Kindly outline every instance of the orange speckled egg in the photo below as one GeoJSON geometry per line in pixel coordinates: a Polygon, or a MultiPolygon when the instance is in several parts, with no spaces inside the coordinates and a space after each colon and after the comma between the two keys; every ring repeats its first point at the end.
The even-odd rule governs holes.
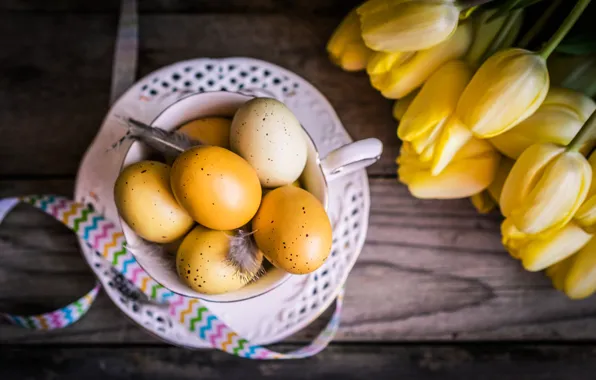
{"type": "Polygon", "coordinates": [[[258,247],[272,264],[281,269],[294,274],[304,274],[312,272],[322,265],[331,251],[332,239],[332,228],[327,214],[321,202],[313,195],[307,191],[295,186],[287,185],[275,189],[267,193],[264,197],[261,205],[252,223],[252,227],[255,232],[254,236],[258,247]]]}
{"type": "Polygon", "coordinates": [[[255,170],[240,156],[224,148],[213,146],[198,146],[187,150],[177,157],[172,167],[170,179],[173,193],[180,204],[191,216],[198,223],[211,229],[220,230],[232,230],[241,227],[250,221],[258,210],[262,194],[260,183],[255,170]]]}
{"type": "Polygon", "coordinates": [[[229,149],[229,141],[231,120],[223,117],[206,117],[189,122],[183,125],[178,131],[190,137],[207,145],[212,145],[229,149]]]}

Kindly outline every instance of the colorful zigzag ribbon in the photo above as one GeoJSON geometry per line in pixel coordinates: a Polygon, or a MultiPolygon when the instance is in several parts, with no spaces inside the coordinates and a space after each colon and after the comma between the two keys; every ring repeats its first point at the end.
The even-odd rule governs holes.
{"type": "MultiPolygon", "coordinates": [[[[343,297],[343,290],[339,293],[334,314],[325,329],[307,346],[289,353],[279,353],[251,343],[237,334],[208,309],[200,300],[179,295],[170,291],[152,279],[139,265],[132,254],[127,250],[123,233],[116,225],[89,207],[60,196],[45,195],[0,199],[0,222],[9,211],[20,201],[27,203],[44,211],[73,230],[81,238],[100,256],[151,299],[157,302],[168,304],[171,318],[181,324],[213,347],[237,356],[255,359],[294,359],[312,356],[323,350],[333,338],[339,326],[343,297]]],[[[100,288],[99,282],[93,289],[82,298],[63,308],[49,313],[32,316],[20,316],[5,314],[0,315],[13,324],[34,329],[51,329],[65,327],[75,322],[85,314],[91,306],[100,288]]]]}

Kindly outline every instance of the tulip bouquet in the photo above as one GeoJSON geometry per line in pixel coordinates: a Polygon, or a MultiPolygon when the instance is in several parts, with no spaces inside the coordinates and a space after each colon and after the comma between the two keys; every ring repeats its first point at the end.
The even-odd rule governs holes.
{"type": "Polygon", "coordinates": [[[526,6],[541,2],[536,0],[496,0],[497,7],[488,0],[368,0],[350,12],[333,34],[326,48],[332,61],[347,71],[366,70],[372,86],[388,99],[395,99],[393,114],[398,121],[397,135],[403,142],[397,161],[399,180],[418,198],[449,199],[469,197],[478,211],[484,213],[498,207],[505,218],[501,227],[503,246],[529,271],[545,271],[555,287],[572,298],[584,298],[596,292],[596,181],[591,181],[596,165],[596,104],[591,97],[596,95],[596,81],[588,80],[590,71],[596,75],[596,55],[585,55],[570,62],[551,55],[563,40],[591,0],[577,0],[565,19],[539,51],[525,49],[562,4],[563,0],[550,0],[542,10],[540,18],[519,38],[526,6]]]}

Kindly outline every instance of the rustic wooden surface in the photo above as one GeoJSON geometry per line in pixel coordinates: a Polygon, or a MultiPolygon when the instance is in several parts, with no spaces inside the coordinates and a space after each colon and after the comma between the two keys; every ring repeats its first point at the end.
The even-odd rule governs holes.
{"type": "MultiPolygon", "coordinates": [[[[77,378],[82,373],[126,378],[132,374],[162,378],[237,378],[251,372],[268,378],[327,377],[361,378],[364,374],[426,379],[474,378],[475,374],[485,374],[487,379],[522,377],[528,379],[585,378],[594,371],[596,328],[596,304],[593,299],[572,302],[554,290],[542,274],[528,274],[499,246],[499,215],[477,215],[467,200],[445,202],[416,200],[396,181],[394,160],[399,148],[389,103],[371,88],[364,74],[345,73],[329,63],[324,50],[326,40],[347,9],[358,2],[333,0],[284,2],[271,0],[194,2],[153,0],[141,2],[139,75],[144,75],[164,65],[194,57],[252,56],[284,66],[309,80],[327,96],[353,138],[379,137],[386,144],[382,160],[369,170],[372,201],[369,234],[365,248],[349,278],[343,322],[335,345],[313,360],[287,363],[251,363],[213,352],[193,353],[165,346],[130,321],[103,294],[83,320],[61,331],[35,332],[0,324],[0,378],[77,378]],[[415,342],[433,342],[432,346],[421,346],[415,342]],[[30,361],[41,365],[24,369],[30,361]],[[542,346],[546,341],[557,345],[542,346]]],[[[107,110],[118,1],[101,2],[0,0],[0,197],[34,192],[71,195],[77,166],[107,110]]],[[[76,240],[69,231],[41,213],[23,206],[8,216],[0,228],[0,311],[36,314],[71,302],[93,284],[93,275],[79,254],[76,240]]],[[[286,341],[291,345],[301,344],[314,335],[325,321],[321,320],[286,341]]]]}

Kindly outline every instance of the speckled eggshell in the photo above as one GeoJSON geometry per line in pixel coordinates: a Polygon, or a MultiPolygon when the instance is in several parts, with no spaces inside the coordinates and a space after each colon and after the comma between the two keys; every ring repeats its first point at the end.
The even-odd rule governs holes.
{"type": "Polygon", "coordinates": [[[242,227],[250,221],[258,210],[261,201],[262,191],[256,172],[242,157],[224,148],[213,146],[197,146],[187,150],[177,157],[172,167],[170,178],[172,190],[178,202],[190,215],[198,223],[209,228],[219,230],[232,230],[242,227]]]}
{"type": "Polygon", "coordinates": [[[305,167],[307,156],[307,143],[301,125],[293,113],[280,101],[270,98],[255,98],[245,103],[236,113],[232,121],[230,132],[230,145],[232,150],[247,160],[256,171],[262,186],[268,188],[278,187],[289,184],[298,179],[305,167]]]}
{"type": "Polygon", "coordinates": [[[187,135],[191,138],[199,141],[204,144],[222,147],[228,149],[229,147],[229,137],[231,120],[223,117],[207,117],[205,118],[197,119],[184,124],[178,131],[187,135]]]}
{"type": "MultiPolygon", "coordinates": [[[[231,232],[212,230],[199,225],[194,228],[184,239],[178,249],[176,257],[176,265],[179,278],[192,289],[198,292],[206,294],[221,294],[237,290],[247,284],[251,279],[238,275],[237,269],[226,260],[230,246],[230,240],[231,232]]],[[[262,261],[263,257],[260,251],[258,259],[262,261]]]]}
{"type": "Polygon", "coordinates": [[[189,231],[194,223],[192,218],[177,202],[170,188],[170,166],[154,161],[141,161],[128,166],[121,171],[114,186],[114,196],[116,206],[120,215],[130,228],[143,238],[149,241],[159,243],[170,243],[180,238],[189,231]]]}
{"type": "Polygon", "coordinates": [[[266,194],[252,223],[256,244],[265,256],[273,265],[290,273],[297,274],[311,273],[322,265],[330,253],[332,244],[332,229],[327,213],[319,200],[307,191],[295,186],[287,185],[275,189],[266,194]]]}

